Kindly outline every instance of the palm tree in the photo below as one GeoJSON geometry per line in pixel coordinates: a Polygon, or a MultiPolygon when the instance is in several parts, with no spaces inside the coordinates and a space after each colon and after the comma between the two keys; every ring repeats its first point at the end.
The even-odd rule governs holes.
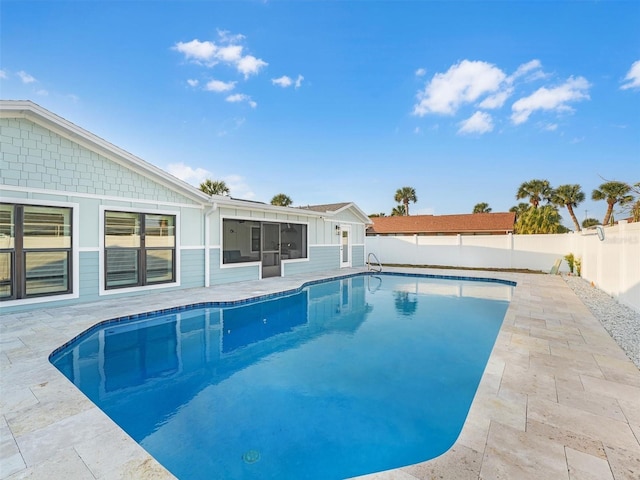
{"type": "Polygon", "coordinates": [[[410,187],[402,187],[396,191],[395,198],[394,196],[395,201],[403,204],[405,211],[405,215],[409,215],[409,202],[417,203],[417,196],[414,188],[410,187]]]}
{"type": "Polygon", "coordinates": [[[509,209],[509,212],[513,212],[516,213],[516,220],[522,216],[531,206],[530,204],[521,202],[516,206],[514,206],[509,209]]]}
{"type": "Polygon", "coordinates": [[[489,207],[489,204],[487,203],[482,202],[475,205],[472,213],[489,213],[493,210],[489,207]]]}
{"type": "Polygon", "coordinates": [[[514,232],[518,234],[540,234],[565,233],[567,229],[561,225],[561,217],[556,206],[552,205],[546,205],[539,208],[528,208],[526,212],[518,219],[514,227],[514,232]]]}
{"type": "Polygon", "coordinates": [[[592,199],[596,201],[601,200],[607,200],[608,206],[602,225],[607,225],[611,218],[614,206],[617,202],[621,206],[629,204],[633,201],[633,195],[629,194],[631,190],[631,186],[623,182],[609,181],[600,185],[599,189],[592,190],[592,199]]]}
{"type": "Polygon", "coordinates": [[[567,184],[568,185],[562,185],[555,189],[552,195],[551,202],[555,205],[562,207],[566,207],[575,226],[577,232],[581,231],[580,225],[576,217],[573,209],[577,207],[579,203],[583,202],[585,199],[585,195],[582,191],[580,185],[576,184],[571,185],[567,184]]]}
{"type": "Polygon", "coordinates": [[[271,205],[287,207],[291,205],[293,202],[291,198],[285,194],[283,193],[279,193],[274,196],[270,201],[271,205]]]}
{"type": "Polygon", "coordinates": [[[397,206],[393,208],[393,209],[391,212],[391,216],[405,216],[406,214],[405,206],[401,204],[397,206]]]}
{"type": "Polygon", "coordinates": [[[211,179],[207,179],[199,185],[200,190],[209,195],[229,195],[230,191],[225,182],[221,180],[219,181],[212,181],[211,179]]]}
{"type": "Polygon", "coordinates": [[[544,200],[548,202],[552,194],[552,188],[547,180],[534,179],[521,184],[516,195],[516,199],[520,199],[529,198],[530,203],[536,208],[537,208],[540,202],[544,200]]]}
{"type": "Polygon", "coordinates": [[[600,225],[600,221],[594,218],[586,218],[586,219],[582,221],[582,228],[584,229],[588,228],[592,226],[600,225]]]}

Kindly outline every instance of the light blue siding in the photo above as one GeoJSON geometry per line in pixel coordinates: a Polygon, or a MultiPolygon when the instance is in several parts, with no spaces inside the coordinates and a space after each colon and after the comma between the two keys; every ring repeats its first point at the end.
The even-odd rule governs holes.
{"type": "Polygon", "coordinates": [[[79,269],[79,294],[82,301],[90,301],[97,300],[99,296],[99,251],[92,251],[90,252],[80,252],[79,255],[80,260],[79,269]]]}
{"type": "Polygon", "coordinates": [[[220,268],[220,249],[210,249],[211,281],[210,279],[211,285],[215,285],[236,282],[255,280],[259,279],[260,273],[260,267],[256,265],[237,266],[226,268],[220,268]]]}
{"type": "Polygon", "coordinates": [[[365,261],[364,257],[365,249],[364,245],[357,245],[352,247],[352,267],[361,267],[365,265],[365,261]]]}
{"type": "Polygon", "coordinates": [[[308,262],[301,262],[287,263],[283,264],[283,271],[284,275],[291,275],[298,274],[339,269],[340,265],[339,245],[333,246],[314,246],[310,247],[310,258],[308,262]]]}
{"type": "Polygon", "coordinates": [[[205,274],[204,269],[204,249],[180,250],[181,268],[181,287],[186,288],[203,287],[205,274]]]}

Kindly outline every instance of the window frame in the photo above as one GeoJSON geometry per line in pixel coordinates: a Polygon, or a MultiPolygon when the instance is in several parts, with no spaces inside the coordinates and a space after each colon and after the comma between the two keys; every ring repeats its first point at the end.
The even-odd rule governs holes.
{"type": "MultiPolygon", "coordinates": [[[[304,227],[304,248],[297,247],[300,251],[299,256],[291,258],[280,258],[281,263],[287,263],[306,262],[310,261],[310,252],[309,248],[310,242],[310,229],[309,222],[298,220],[288,220],[280,218],[271,218],[225,215],[221,215],[219,231],[220,233],[220,252],[219,267],[222,269],[262,265],[262,248],[263,234],[262,229],[264,224],[279,224],[281,230],[288,225],[299,226],[304,227]],[[259,225],[252,225],[249,234],[248,245],[252,254],[258,254],[258,259],[247,259],[240,261],[231,261],[225,260],[225,221],[242,222],[252,222],[259,225]],[[254,250],[254,239],[252,233],[255,229],[260,229],[260,234],[257,239],[259,250],[254,250]]],[[[283,250],[283,246],[281,244],[278,251],[282,254],[283,250]]]]}
{"type": "Polygon", "coordinates": [[[9,254],[11,265],[10,279],[3,283],[8,284],[11,290],[11,295],[0,298],[0,304],[5,307],[79,298],[79,233],[78,229],[79,221],[79,204],[69,202],[43,201],[22,198],[6,197],[0,196],[0,203],[10,205],[14,210],[14,244],[12,248],[0,248],[0,252],[9,254]],[[24,211],[25,207],[54,208],[69,209],[69,233],[70,239],[68,247],[43,248],[24,248],[24,211]],[[39,253],[42,252],[66,252],[66,290],[31,294],[27,294],[27,285],[26,264],[28,253],[39,253]]]}
{"type": "Polygon", "coordinates": [[[171,287],[180,286],[180,211],[173,210],[142,209],[103,205],[100,209],[99,248],[100,252],[99,269],[99,296],[106,295],[148,290],[171,287]],[[107,212],[127,213],[137,215],[141,218],[140,229],[140,245],[136,247],[106,247],[106,216],[107,212]],[[130,284],[119,286],[107,286],[107,250],[137,250],[138,283],[130,284]],[[145,218],[147,215],[156,216],[170,216],[174,218],[174,242],[173,247],[162,246],[158,247],[150,247],[145,245],[144,237],[146,226],[145,218]],[[148,253],[155,251],[172,251],[172,278],[168,280],[147,282],[146,257],[148,253]]]}

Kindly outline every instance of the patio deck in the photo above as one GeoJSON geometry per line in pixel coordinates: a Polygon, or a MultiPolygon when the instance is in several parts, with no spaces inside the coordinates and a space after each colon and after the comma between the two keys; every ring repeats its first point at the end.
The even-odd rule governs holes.
{"type": "MultiPolygon", "coordinates": [[[[640,372],[560,276],[449,270],[384,268],[389,271],[501,278],[518,282],[496,342],[460,437],[450,450],[436,459],[395,470],[358,477],[363,480],[468,479],[560,479],[637,480],[640,476],[640,372]]],[[[306,281],[361,271],[353,269],[321,275],[308,275],[144,295],[0,316],[0,479],[50,479],[54,478],[93,479],[169,479],[174,478],[67,380],[47,359],[52,351],[98,321],[126,315],[204,301],[233,300],[295,288],[306,281]]]]}

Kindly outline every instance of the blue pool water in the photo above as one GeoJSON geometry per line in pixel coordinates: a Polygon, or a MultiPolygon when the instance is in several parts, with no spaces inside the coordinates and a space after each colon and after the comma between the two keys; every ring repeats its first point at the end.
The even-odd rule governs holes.
{"type": "Polygon", "coordinates": [[[181,480],[216,479],[340,479],[421,462],[440,455],[452,446],[461,430],[507,308],[513,287],[502,283],[388,275],[361,275],[310,285],[298,291],[269,300],[226,307],[208,306],[110,323],[96,327],[51,356],[54,365],[154,457],[181,480]]]}

